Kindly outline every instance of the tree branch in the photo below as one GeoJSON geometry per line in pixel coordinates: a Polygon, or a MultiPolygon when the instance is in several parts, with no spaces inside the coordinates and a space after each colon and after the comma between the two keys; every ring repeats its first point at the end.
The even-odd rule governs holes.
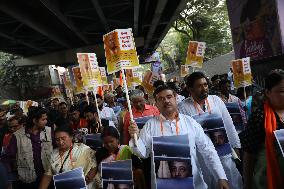
{"type": "Polygon", "coordinates": [[[176,31],[181,33],[184,34],[191,39],[191,37],[189,33],[187,31],[180,29],[179,28],[177,24],[177,21],[175,21],[175,23],[173,27],[176,31]]]}

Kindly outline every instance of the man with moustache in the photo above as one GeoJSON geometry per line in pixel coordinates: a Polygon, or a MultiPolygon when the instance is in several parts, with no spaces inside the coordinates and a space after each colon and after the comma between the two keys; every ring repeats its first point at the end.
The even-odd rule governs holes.
{"type": "MultiPolygon", "coordinates": [[[[201,157],[207,160],[206,164],[209,165],[208,169],[214,173],[215,178],[217,178],[216,183],[216,189],[229,189],[226,176],[216,151],[211,141],[206,135],[201,127],[194,119],[189,116],[179,113],[177,108],[176,93],[172,88],[166,85],[162,85],[157,88],[153,94],[158,108],[161,114],[150,119],[140,131],[135,123],[131,123],[129,129],[129,133],[132,138],[129,142],[129,145],[136,154],[143,158],[146,158],[150,156],[152,149],[152,136],[163,136],[189,135],[189,142],[191,159],[193,180],[194,188],[206,189],[207,187],[206,183],[204,182],[202,174],[200,170],[200,157],[197,156],[197,151],[201,156],[201,157]],[[134,145],[134,133],[138,136],[137,146],[134,145]]],[[[152,170],[152,179],[155,177],[152,170]]],[[[154,182],[152,182],[152,188],[156,187],[154,186],[154,182]]]]}
{"type": "MultiPolygon", "coordinates": [[[[191,97],[185,100],[179,104],[179,109],[180,113],[194,117],[196,117],[206,113],[209,114],[215,114],[222,117],[224,125],[229,142],[231,146],[236,152],[239,157],[239,150],[241,147],[241,143],[231,117],[223,101],[217,96],[213,95],[209,95],[208,78],[201,72],[195,72],[187,77],[186,85],[187,84],[191,97]]],[[[237,169],[235,164],[232,160],[232,155],[230,154],[220,158],[228,179],[231,189],[237,189],[242,188],[242,181],[241,176],[237,169]]],[[[208,166],[204,167],[201,167],[203,171],[205,181],[209,188],[215,188],[217,187],[213,184],[217,181],[212,180],[212,173],[208,172],[208,166]]]]}

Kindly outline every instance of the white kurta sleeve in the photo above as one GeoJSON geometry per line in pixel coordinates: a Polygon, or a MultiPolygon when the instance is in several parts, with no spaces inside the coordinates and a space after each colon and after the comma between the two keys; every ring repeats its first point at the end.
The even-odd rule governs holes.
{"type": "Polygon", "coordinates": [[[201,126],[194,120],[193,121],[196,132],[195,140],[196,144],[197,150],[202,156],[205,161],[206,159],[207,167],[208,167],[212,169],[212,173],[219,179],[226,179],[227,181],[227,178],[224,170],[219,157],[217,153],[213,144],[209,138],[204,132],[201,126]]]}
{"type": "Polygon", "coordinates": [[[240,140],[238,134],[234,125],[231,117],[225,105],[225,104],[219,97],[215,96],[214,97],[215,103],[216,101],[221,112],[223,121],[224,122],[224,126],[227,134],[230,145],[234,148],[241,148],[241,145],[240,140]]]}
{"type": "Polygon", "coordinates": [[[151,127],[149,121],[144,125],[144,126],[142,130],[140,132],[139,137],[137,143],[137,147],[134,146],[134,141],[132,138],[129,142],[129,145],[135,154],[141,157],[141,158],[145,158],[149,157],[151,150],[152,141],[151,136],[151,130],[150,132],[151,127]]]}
{"type": "Polygon", "coordinates": [[[110,108],[112,120],[117,128],[118,124],[118,120],[116,115],[115,114],[113,109],[111,108],[110,108]]]}

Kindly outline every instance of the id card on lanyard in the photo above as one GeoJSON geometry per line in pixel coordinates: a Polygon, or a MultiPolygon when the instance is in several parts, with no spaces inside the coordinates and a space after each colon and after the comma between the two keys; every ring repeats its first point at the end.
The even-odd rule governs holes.
{"type": "MultiPolygon", "coordinates": [[[[196,110],[197,111],[199,116],[201,115],[200,105],[195,101],[193,99],[194,103],[194,106],[196,110]]],[[[207,107],[208,113],[211,114],[211,110],[207,97],[205,101],[207,107]]]]}
{"type": "MultiPolygon", "coordinates": [[[[162,135],[163,137],[164,135],[164,130],[162,117],[160,115],[160,128],[162,135]]],[[[176,123],[176,135],[179,135],[179,131],[178,118],[178,114],[176,118],[175,117],[176,123]]]]}

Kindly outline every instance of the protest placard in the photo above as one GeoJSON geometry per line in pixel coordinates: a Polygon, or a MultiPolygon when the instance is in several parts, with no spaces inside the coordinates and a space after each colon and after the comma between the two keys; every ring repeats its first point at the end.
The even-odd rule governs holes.
{"type": "Polygon", "coordinates": [[[193,116],[193,117],[202,127],[204,131],[209,137],[214,145],[217,152],[220,157],[230,154],[231,154],[232,151],[229,142],[228,144],[228,139],[224,125],[222,117],[216,114],[214,114],[206,112],[206,113],[199,115],[193,116]]]}
{"type": "Polygon", "coordinates": [[[284,157],[284,129],[279,129],[281,130],[275,130],[274,133],[275,137],[277,141],[283,157],[284,157]]]}
{"type": "Polygon", "coordinates": [[[190,189],[194,188],[193,185],[193,179],[191,159],[189,142],[188,135],[179,135],[175,136],[168,136],[152,137],[152,151],[153,157],[152,159],[154,167],[153,171],[155,175],[155,179],[153,187],[157,189],[169,189],[176,185],[180,189],[190,189]]]}
{"type": "Polygon", "coordinates": [[[114,189],[118,189],[122,187],[120,186],[124,186],[124,189],[133,189],[133,181],[132,164],[132,160],[125,160],[121,161],[116,161],[105,163],[107,162],[102,162],[101,167],[101,173],[103,189],[107,189],[111,188],[114,189]]]}
{"type": "Polygon", "coordinates": [[[230,114],[231,117],[233,121],[235,127],[238,133],[239,133],[244,130],[244,124],[242,116],[245,116],[241,114],[240,107],[238,103],[225,103],[227,109],[230,114]]]}
{"type": "Polygon", "coordinates": [[[73,67],[72,69],[75,82],[74,90],[75,94],[85,93],[84,92],[83,82],[82,79],[81,72],[79,67],[73,67]]]}
{"type": "Polygon", "coordinates": [[[87,189],[87,188],[84,175],[83,170],[82,168],[77,168],[72,170],[58,174],[53,176],[53,178],[55,189],[67,189],[65,188],[72,189],[87,189]]]}
{"type": "Polygon", "coordinates": [[[234,80],[234,84],[236,88],[250,86],[248,85],[252,85],[252,77],[250,65],[250,58],[248,57],[246,58],[239,59],[237,60],[233,60],[232,62],[233,76],[234,80]]]}
{"type": "Polygon", "coordinates": [[[181,65],[180,72],[181,70],[181,77],[184,77],[189,74],[189,66],[187,65],[181,65]]]}
{"type": "Polygon", "coordinates": [[[139,66],[139,62],[136,50],[133,36],[131,27],[128,29],[117,29],[112,31],[108,33],[103,36],[104,45],[107,68],[108,75],[109,74],[122,70],[120,69],[128,69],[139,66]]]}
{"type": "Polygon", "coordinates": [[[187,54],[185,65],[187,65],[191,67],[200,68],[202,68],[204,55],[205,54],[206,44],[205,42],[191,41],[189,41],[188,49],[187,54]]]}

